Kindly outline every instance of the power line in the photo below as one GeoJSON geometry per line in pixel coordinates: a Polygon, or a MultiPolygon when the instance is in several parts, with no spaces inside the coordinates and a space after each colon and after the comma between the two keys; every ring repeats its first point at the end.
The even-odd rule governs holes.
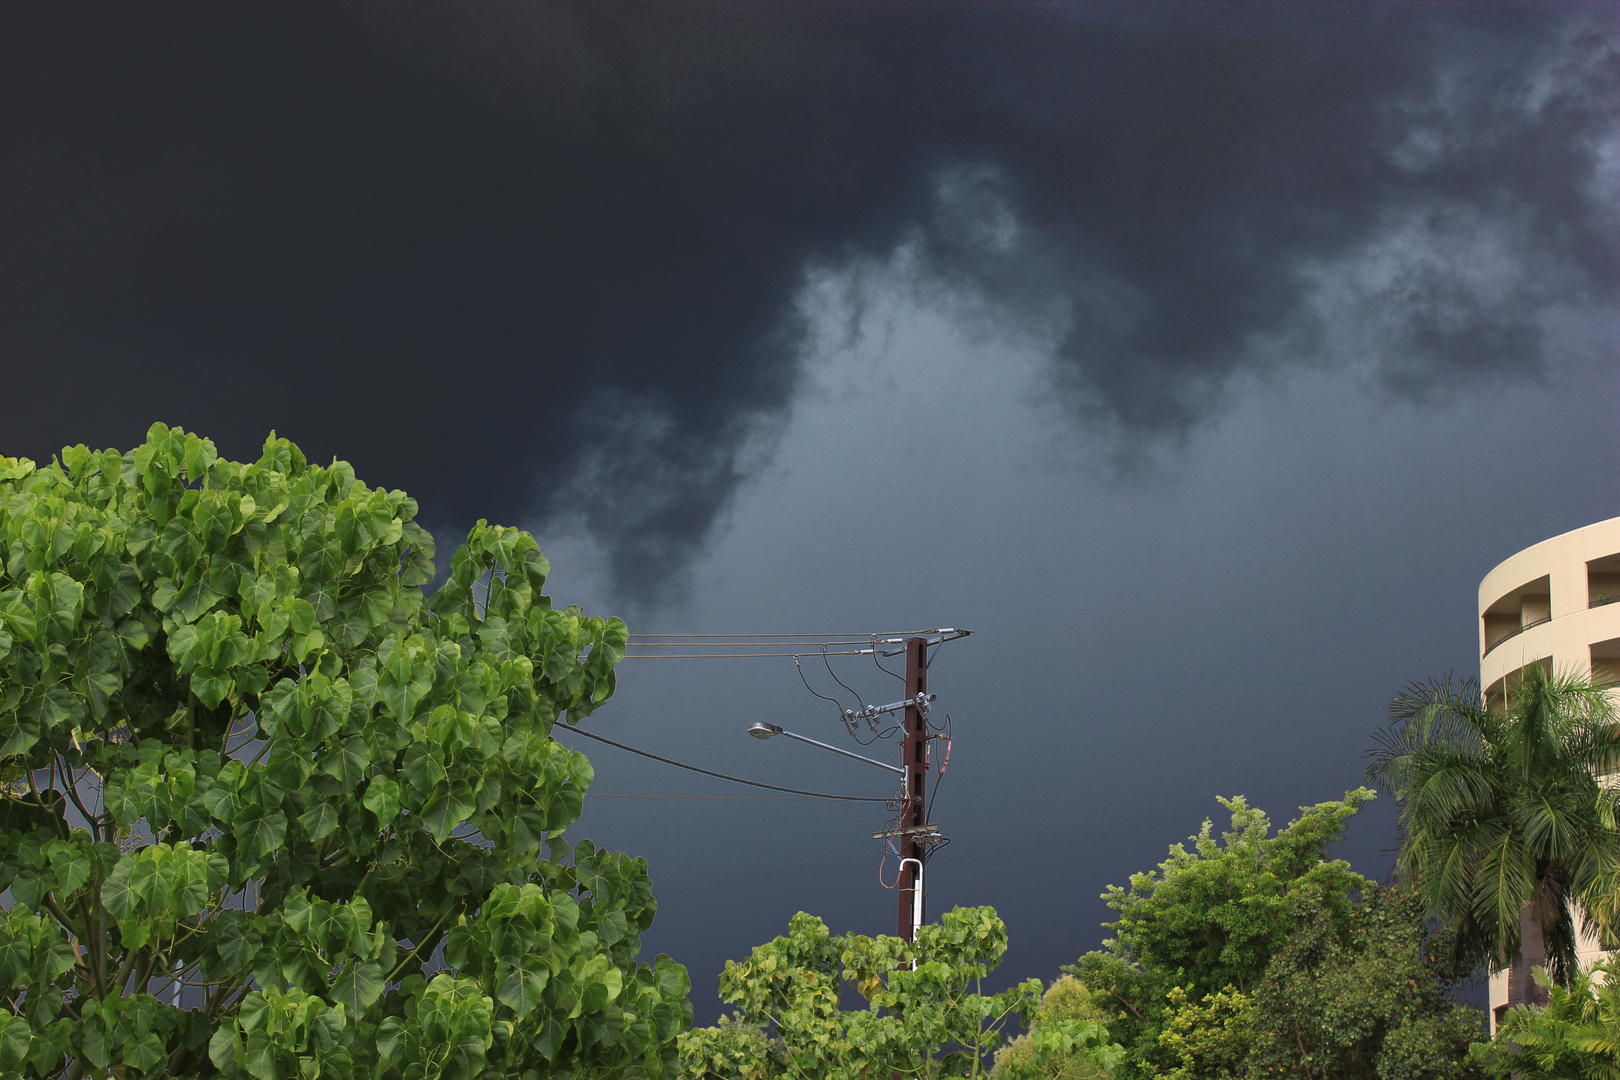
{"type": "Polygon", "coordinates": [[[907,641],[920,637],[932,639],[929,647],[969,635],[970,631],[956,627],[899,633],[792,634],[782,633],[760,634],[664,634],[638,633],[629,635],[624,659],[797,658],[804,655],[839,656],[872,656],[901,654],[907,641]],[[743,650],[731,652],[711,651],[720,649],[743,650]]]}
{"type": "Polygon", "coordinates": [[[741,796],[662,794],[636,794],[588,792],[586,797],[603,798],[704,800],[759,801],[820,801],[812,797],[782,796],[741,796]]]}
{"type": "MultiPolygon", "coordinates": [[[[716,634],[632,632],[628,635],[632,640],[646,638],[669,639],[716,639],[721,638],[772,639],[807,639],[819,642],[824,640],[849,639],[865,642],[874,637],[903,637],[909,634],[916,635],[917,631],[901,632],[860,632],[816,634],[800,634],[768,633],[756,634],[738,633],[716,634]]],[[[931,630],[920,633],[939,633],[931,630]]]]}
{"type": "Polygon", "coordinates": [[[833,651],[824,653],[818,650],[813,653],[789,652],[715,653],[673,654],[664,653],[650,654],[626,654],[624,659],[677,659],[700,658],[747,658],[762,657],[790,659],[805,655],[849,656],[854,655],[867,655],[871,653],[871,649],[833,651]]]}
{"type": "Polygon", "coordinates": [[[842,801],[877,802],[886,803],[889,799],[882,797],[861,797],[814,792],[767,784],[709,770],[664,757],[617,742],[584,729],[575,727],[568,729],[572,732],[599,741],[626,751],[684,769],[736,783],[818,799],[842,801]]]}
{"type": "Polygon", "coordinates": [[[817,642],[802,641],[788,642],[768,642],[743,640],[691,641],[670,640],[660,641],[630,640],[629,646],[648,649],[674,649],[767,648],[781,650],[796,649],[802,654],[813,654],[823,648],[850,648],[859,647],[868,651],[872,646],[872,638],[864,639],[817,642]]]}

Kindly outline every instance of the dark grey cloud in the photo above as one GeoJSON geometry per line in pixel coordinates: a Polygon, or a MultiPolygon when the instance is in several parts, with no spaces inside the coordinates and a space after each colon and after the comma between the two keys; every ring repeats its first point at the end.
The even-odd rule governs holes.
{"type": "Polygon", "coordinates": [[[1054,382],[1073,415],[1130,445],[1179,438],[1218,410],[1235,377],[1299,362],[1358,364],[1385,393],[1425,401],[1489,379],[1537,378],[1551,360],[1547,320],[1558,312],[1611,304],[1616,283],[1616,58],[1612,8],[1247,8],[964,5],[376,5],[10,5],[0,17],[0,338],[6,451],[45,456],[67,441],[128,445],[156,417],[212,434],[229,454],[248,455],[270,427],[419,496],[430,521],[567,519],[601,538],[626,589],[650,593],[701,546],[793,392],[802,331],[793,301],[809,269],[913,247],[922,282],[1014,320],[1055,324],[1054,382]]]}

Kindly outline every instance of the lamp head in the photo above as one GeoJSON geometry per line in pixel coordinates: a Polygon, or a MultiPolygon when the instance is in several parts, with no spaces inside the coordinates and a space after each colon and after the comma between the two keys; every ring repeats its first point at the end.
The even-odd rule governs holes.
{"type": "Polygon", "coordinates": [[[755,722],[748,727],[748,733],[758,739],[767,739],[778,734],[782,734],[782,726],[760,722],[755,722]]]}

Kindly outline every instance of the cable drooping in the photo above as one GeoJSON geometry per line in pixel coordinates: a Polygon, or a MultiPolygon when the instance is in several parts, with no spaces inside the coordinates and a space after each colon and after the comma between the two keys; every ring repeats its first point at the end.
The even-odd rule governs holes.
{"type": "Polygon", "coordinates": [[[927,821],[931,819],[932,805],[937,796],[940,783],[948,766],[952,741],[947,735],[945,749],[940,767],[935,774],[934,782],[925,805],[924,820],[927,821]]]}
{"type": "Polygon", "coordinates": [[[874,663],[879,670],[905,684],[906,680],[905,676],[897,673],[889,669],[882,665],[878,658],[878,653],[877,642],[874,637],[871,655],[874,663]]]}
{"type": "Polygon", "coordinates": [[[887,798],[850,796],[808,791],[768,784],[736,777],[684,763],[626,745],[577,727],[569,727],[570,731],[632,753],[691,771],[711,776],[731,782],[772,790],[827,800],[871,802],[887,802],[887,798]]]}
{"type": "Polygon", "coordinates": [[[833,671],[831,667],[826,648],[823,646],[821,653],[824,664],[832,678],[842,687],[852,694],[855,698],[859,707],[864,710],[865,706],[864,701],[859,694],[840,680],[833,671]]]}
{"type": "Polygon", "coordinates": [[[793,659],[798,673],[807,690],[820,699],[833,703],[838,711],[840,721],[845,725],[846,731],[854,738],[856,734],[856,730],[840,700],[819,693],[813,690],[803,672],[799,657],[794,655],[793,659]]]}

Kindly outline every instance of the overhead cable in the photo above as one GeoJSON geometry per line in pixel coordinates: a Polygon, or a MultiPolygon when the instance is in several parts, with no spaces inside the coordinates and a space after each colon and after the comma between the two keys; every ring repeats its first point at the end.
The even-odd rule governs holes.
{"type": "Polygon", "coordinates": [[[740,796],[718,795],[662,794],[636,794],[587,792],[586,796],[592,798],[668,799],[681,800],[770,801],[819,801],[812,797],[782,796],[740,796]]]}
{"type": "Polygon", "coordinates": [[[814,792],[768,784],[732,776],[674,760],[623,744],[578,727],[570,727],[569,731],[607,744],[632,753],[684,769],[740,784],[814,798],[839,801],[888,802],[886,797],[863,797],[814,792]]]}
{"type": "Polygon", "coordinates": [[[958,628],[944,628],[900,633],[844,634],[660,634],[634,633],[629,635],[625,659],[670,658],[789,658],[818,654],[828,656],[897,655],[903,652],[907,641],[916,637],[929,638],[931,648],[944,642],[969,635],[970,631],[958,628]],[[721,649],[740,650],[729,652],[712,651],[721,649]]]}
{"type": "MultiPolygon", "coordinates": [[[[782,651],[777,652],[727,653],[679,653],[675,654],[665,653],[647,653],[641,654],[627,653],[623,659],[663,659],[722,658],[739,658],[762,657],[791,659],[804,654],[801,652],[782,651]]],[[[817,650],[813,655],[867,655],[871,653],[871,649],[834,651],[822,654],[817,650]]]]}
{"type": "Polygon", "coordinates": [[[632,639],[714,639],[725,638],[766,639],[791,639],[810,640],[816,642],[848,639],[852,641],[867,642],[874,636],[879,638],[912,636],[940,633],[936,630],[922,631],[882,632],[857,632],[830,634],[796,634],[774,633],[751,634],[743,633],[712,634],[631,632],[628,636],[632,639]]]}

